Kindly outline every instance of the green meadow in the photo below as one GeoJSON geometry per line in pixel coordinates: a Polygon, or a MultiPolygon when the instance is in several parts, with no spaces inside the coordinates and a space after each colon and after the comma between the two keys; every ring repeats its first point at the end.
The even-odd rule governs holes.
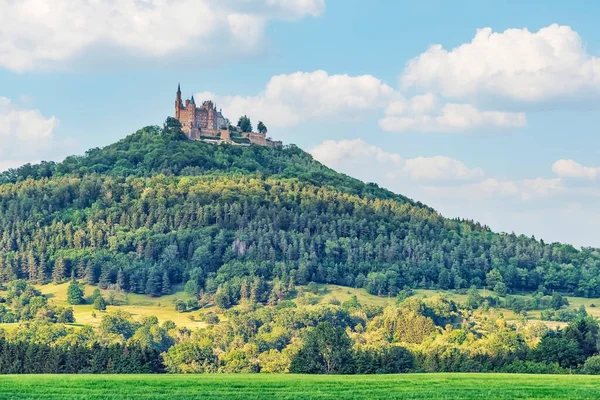
{"type": "Polygon", "coordinates": [[[258,399],[472,399],[591,399],[600,397],[600,377],[591,376],[561,375],[475,374],[430,374],[375,375],[344,376],[334,375],[309,376],[301,375],[252,375],[248,374],[228,375],[21,375],[0,376],[0,399],[28,400],[33,399],[113,400],[134,399],[138,400],[237,399],[249,400],[258,399]]]}

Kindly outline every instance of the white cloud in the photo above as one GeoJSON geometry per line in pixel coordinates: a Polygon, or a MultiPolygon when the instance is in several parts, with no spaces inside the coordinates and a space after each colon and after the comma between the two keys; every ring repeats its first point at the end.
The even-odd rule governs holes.
{"type": "Polygon", "coordinates": [[[390,114],[402,114],[400,115],[388,115],[379,121],[380,128],[385,131],[396,132],[411,131],[444,132],[466,131],[474,128],[493,127],[509,128],[527,126],[525,113],[519,113],[496,111],[482,111],[469,104],[459,104],[451,103],[445,104],[439,112],[432,112],[433,105],[426,103],[417,107],[411,105],[402,110],[400,101],[391,104],[386,111],[390,114]],[[420,111],[425,111],[428,113],[421,113],[415,112],[415,107],[420,111]],[[402,115],[405,110],[408,114],[402,115]]]}
{"type": "Polygon", "coordinates": [[[524,102],[535,102],[584,94],[592,90],[597,95],[600,91],[600,59],[587,53],[580,36],[568,26],[551,25],[534,32],[525,29],[509,29],[501,33],[492,32],[491,27],[478,30],[472,41],[461,45],[449,51],[444,49],[441,45],[433,45],[425,52],[410,61],[401,76],[401,81],[404,88],[412,87],[425,91],[432,91],[451,98],[463,98],[474,100],[486,95],[491,95],[524,102]]]}
{"type": "Polygon", "coordinates": [[[319,70],[312,72],[297,72],[290,74],[285,74],[272,77],[262,92],[253,96],[224,96],[206,92],[195,95],[197,99],[205,99],[212,98],[218,106],[223,108],[226,115],[235,116],[246,114],[250,116],[255,120],[264,120],[267,125],[280,127],[295,125],[307,118],[331,118],[352,120],[356,118],[358,114],[383,108],[399,95],[392,88],[371,75],[354,76],[344,75],[329,75],[326,71],[319,70]]]}
{"type": "Polygon", "coordinates": [[[96,46],[111,50],[110,54],[117,53],[130,56],[161,58],[174,54],[194,55],[194,59],[216,60],[223,56],[257,51],[263,41],[265,23],[269,20],[292,20],[304,17],[321,15],[325,9],[325,0],[120,0],[98,1],[62,0],[0,0],[0,66],[16,71],[22,71],[63,66],[96,46]]]}
{"type": "Polygon", "coordinates": [[[600,174],[600,167],[590,167],[584,166],[572,160],[563,159],[555,161],[552,166],[552,171],[556,174],[561,177],[574,178],[586,178],[591,180],[595,180],[600,174]]]}
{"type": "Polygon", "coordinates": [[[494,178],[487,178],[478,182],[459,185],[457,186],[428,186],[422,188],[427,192],[440,197],[470,200],[482,200],[494,198],[517,198],[524,201],[548,197],[565,190],[560,179],[556,178],[552,179],[540,178],[517,180],[505,180],[494,178]]]}
{"type": "Polygon", "coordinates": [[[416,181],[449,180],[469,180],[484,176],[484,171],[480,168],[469,168],[461,161],[444,156],[435,156],[431,157],[419,157],[407,159],[405,165],[401,172],[408,174],[412,180],[416,181]]]}
{"type": "Polygon", "coordinates": [[[312,156],[317,160],[331,167],[336,167],[348,162],[354,162],[365,159],[382,164],[386,164],[393,165],[397,167],[401,167],[403,161],[400,155],[386,152],[377,146],[371,145],[360,139],[344,140],[339,141],[329,140],[324,141],[311,151],[312,156]]]}
{"type": "Polygon", "coordinates": [[[36,162],[57,152],[62,153],[68,149],[67,143],[57,140],[53,133],[60,123],[56,117],[46,117],[38,110],[21,108],[12,103],[8,98],[0,97],[0,171],[13,167],[16,167],[28,162],[36,162]]]}
{"type": "Polygon", "coordinates": [[[463,162],[444,156],[422,157],[404,159],[400,154],[387,152],[376,145],[371,145],[360,139],[335,141],[329,140],[323,142],[311,151],[314,158],[331,167],[340,168],[344,170],[354,170],[361,175],[368,172],[384,175],[390,180],[408,178],[413,181],[436,181],[469,180],[484,176],[484,171],[479,168],[469,168],[463,162]]]}

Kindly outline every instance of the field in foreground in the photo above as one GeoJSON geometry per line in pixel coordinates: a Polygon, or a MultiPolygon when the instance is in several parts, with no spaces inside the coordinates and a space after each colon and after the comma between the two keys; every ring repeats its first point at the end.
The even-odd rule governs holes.
{"type": "Polygon", "coordinates": [[[79,400],[102,399],[118,400],[135,398],[140,400],[201,399],[429,399],[582,399],[598,398],[600,394],[600,377],[571,375],[567,376],[544,375],[490,374],[405,374],[398,375],[340,376],[262,375],[96,375],[42,375],[0,376],[0,399],[75,399],[79,400]]]}

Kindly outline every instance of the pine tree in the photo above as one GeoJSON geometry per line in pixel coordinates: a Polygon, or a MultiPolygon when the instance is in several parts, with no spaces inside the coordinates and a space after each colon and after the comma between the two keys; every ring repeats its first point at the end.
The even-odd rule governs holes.
{"type": "Polygon", "coordinates": [[[101,268],[101,272],[98,283],[101,288],[103,289],[107,289],[111,282],[110,281],[110,270],[107,264],[103,264],[101,268]]]}
{"type": "Polygon", "coordinates": [[[89,259],[86,263],[85,270],[85,279],[86,283],[90,285],[94,285],[96,284],[96,280],[94,267],[91,261],[89,259]]]}
{"type": "Polygon", "coordinates": [[[38,277],[38,268],[35,257],[32,251],[28,255],[27,261],[28,265],[28,272],[29,280],[34,281],[36,281],[38,277]]]}
{"type": "Polygon", "coordinates": [[[241,301],[245,301],[248,300],[248,287],[247,280],[245,279],[243,279],[240,288],[240,297],[241,301]]]}
{"type": "Polygon", "coordinates": [[[86,264],[84,259],[80,259],[78,263],[77,274],[78,279],[84,279],[86,275],[86,264]]]}
{"type": "Polygon", "coordinates": [[[125,286],[125,281],[124,274],[122,270],[123,269],[119,269],[117,276],[117,283],[116,281],[117,289],[120,290],[124,290],[125,286]]]}
{"type": "Polygon", "coordinates": [[[152,296],[158,296],[161,292],[162,285],[161,284],[161,277],[159,273],[155,268],[149,274],[146,281],[145,290],[146,294],[152,296]]]}
{"type": "Polygon", "coordinates": [[[171,293],[171,285],[169,277],[167,272],[166,271],[163,273],[162,280],[161,292],[163,295],[167,295],[171,293]]]}
{"type": "Polygon", "coordinates": [[[83,303],[83,290],[79,284],[76,280],[72,279],[67,290],[67,300],[68,304],[74,305],[78,305],[83,303]]]}
{"type": "Polygon", "coordinates": [[[63,282],[65,278],[66,270],[65,261],[61,258],[57,258],[55,261],[52,276],[53,281],[57,283],[61,283],[63,282]]]}
{"type": "Polygon", "coordinates": [[[37,270],[37,282],[41,284],[45,284],[46,282],[46,263],[44,254],[41,254],[39,260],[39,264],[37,270]]]}

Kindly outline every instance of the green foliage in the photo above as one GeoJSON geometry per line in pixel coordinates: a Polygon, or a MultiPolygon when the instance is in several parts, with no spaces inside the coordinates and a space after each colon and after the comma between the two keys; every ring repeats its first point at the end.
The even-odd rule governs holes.
{"type": "Polygon", "coordinates": [[[261,121],[259,121],[257,125],[257,129],[259,133],[265,134],[269,131],[268,130],[265,124],[261,121]]]}
{"type": "Polygon", "coordinates": [[[237,124],[237,127],[241,129],[242,132],[252,132],[253,128],[250,119],[245,115],[241,117],[240,117],[237,124]]]}
{"type": "Polygon", "coordinates": [[[552,335],[546,335],[540,342],[537,347],[531,351],[530,356],[533,361],[546,364],[551,364],[556,363],[563,368],[569,368],[576,367],[585,361],[585,356],[581,348],[579,348],[578,343],[574,340],[552,335]]]}
{"type": "Polygon", "coordinates": [[[551,305],[554,310],[558,310],[562,308],[564,306],[568,306],[569,304],[568,300],[559,293],[555,292],[552,296],[551,301],[551,305]]]}
{"type": "Polygon", "coordinates": [[[468,292],[468,296],[466,300],[466,304],[467,308],[473,309],[477,309],[482,303],[482,298],[478,291],[476,287],[472,287],[468,292]]]}
{"type": "Polygon", "coordinates": [[[83,297],[84,293],[83,289],[77,281],[71,281],[68,287],[67,292],[67,300],[68,304],[74,305],[78,305],[83,303],[84,301],[83,297]]]}
{"type": "Polygon", "coordinates": [[[94,301],[93,302],[93,306],[94,310],[103,311],[105,311],[107,307],[106,303],[104,299],[100,294],[99,296],[95,297],[94,301]]]}
{"type": "Polygon", "coordinates": [[[106,335],[112,334],[121,336],[125,339],[132,337],[139,325],[133,321],[130,314],[120,310],[111,312],[103,316],[99,327],[102,333],[106,335]]]}
{"type": "Polygon", "coordinates": [[[600,355],[596,355],[589,358],[585,361],[583,368],[583,372],[587,374],[596,375],[600,375],[600,355]]]}
{"type": "Polygon", "coordinates": [[[294,373],[325,374],[338,373],[352,373],[354,370],[352,355],[352,342],[342,327],[334,327],[330,322],[323,322],[318,325],[312,330],[308,334],[303,346],[291,362],[290,371],[294,373]]]}

